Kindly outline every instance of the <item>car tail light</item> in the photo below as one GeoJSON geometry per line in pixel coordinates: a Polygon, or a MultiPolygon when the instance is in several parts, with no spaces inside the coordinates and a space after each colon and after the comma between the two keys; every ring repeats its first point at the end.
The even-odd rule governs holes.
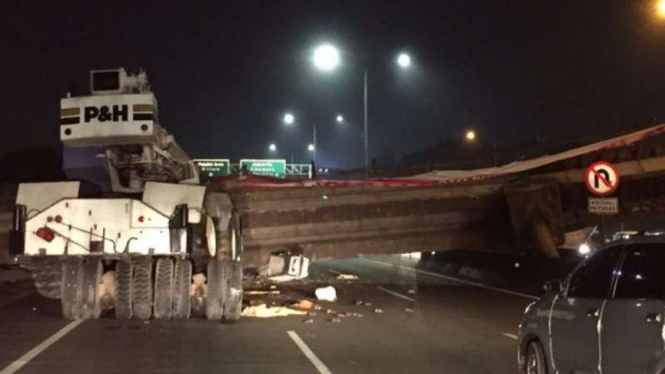
{"type": "Polygon", "coordinates": [[[138,217],[138,222],[143,223],[145,219],[143,215],[142,215],[138,217]]]}
{"type": "Polygon", "coordinates": [[[45,227],[41,227],[43,228],[39,228],[35,234],[39,237],[48,242],[51,242],[55,237],[55,233],[51,230],[45,227]]]}
{"type": "Polygon", "coordinates": [[[62,221],[62,216],[60,215],[56,215],[54,219],[56,221],[54,222],[61,223],[62,221]]]}

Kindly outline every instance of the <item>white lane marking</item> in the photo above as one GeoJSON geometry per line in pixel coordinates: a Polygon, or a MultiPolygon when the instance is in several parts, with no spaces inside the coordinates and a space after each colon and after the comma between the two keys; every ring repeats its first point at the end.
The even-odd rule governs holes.
{"type": "Polygon", "coordinates": [[[76,320],[71,322],[67,325],[19,358],[3,369],[0,374],[12,374],[16,372],[42,352],[51,346],[85,320],[76,320]]]}
{"type": "Polygon", "coordinates": [[[410,301],[415,302],[415,299],[412,298],[399,293],[385,288],[380,286],[377,286],[378,289],[382,291],[397,297],[410,301]]]}
{"type": "Polygon", "coordinates": [[[336,270],[331,268],[330,270],[329,268],[329,272],[330,272],[336,275],[341,275],[342,273],[336,270]]]}
{"type": "Polygon", "coordinates": [[[503,333],[502,335],[509,338],[516,340],[518,339],[518,336],[513,334],[507,333],[503,333]]]}
{"type": "Polygon", "coordinates": [[[522,293],[491,286],[486,285],[479,283],[460,279],[440,274],[422,270],[406,266],[370,259],[364,258],[360,258],[362,260],[385,266],[392,267],[396,266],[405,269],[411,270],[420,273],[460,283],[474,286],[495,291],[513,295],[531,299],[536,300],[539,298],[532,295],[522,293]]]}
{"type": "Polygon", "coordinates": [[[289,336],[303,353],[310,361],[313,364],[320,374],[333,374],[326,366],[314,353],[298,335],[295,331],[290,331],[286,331],[289,336]]]}

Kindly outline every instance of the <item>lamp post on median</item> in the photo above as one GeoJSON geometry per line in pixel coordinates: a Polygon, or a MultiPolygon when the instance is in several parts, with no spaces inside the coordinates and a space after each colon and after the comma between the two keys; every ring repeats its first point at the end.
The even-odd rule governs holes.
{"type": "MultiPolygon", "coordinates": [[[[334,46],[330,44],[322,44],[315,49],[313,59],[314,65],[320,70],[324,72],[332,72],[340,63],[340,54],[338,49],[334,46]]],[[[364,141],[364,165],[366,172],[366,176],[369,176],[370,161],[369,158],[369,123],[368,100],[368,67],[363,68],[363,125],[364,129],[363,133],[364,141]]],[[[411,65],[411,58],[409,54],[402,52],[396,58],[397,65],[402,69],[408,69],[411,65]]]]}

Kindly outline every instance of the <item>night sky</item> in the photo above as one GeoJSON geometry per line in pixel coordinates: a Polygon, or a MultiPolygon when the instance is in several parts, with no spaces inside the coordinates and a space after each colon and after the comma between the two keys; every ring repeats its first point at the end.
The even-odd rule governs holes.
{"type": "Polygon", "coordinates": [[[238,159],[268,157],[268,144],[275,141],[283,158],[307,161],[306,145],[310,140],[313,123],[317,125],[320,165],[353,166],[362,163],[362,69],[369,68],[370,153],[377,155],[387,146],[399,155],[425,147],[447,137],[460,137],[466,128],[475,127],[481,141],[509,144],[540,137],[562,138],[620,129],[665,119],[665,20],[654,15],[654,1],[619,0],[615,1],[471,0],[428,2],[406,1],[210,1],[154,1],[2,1],[0,13],[0,62],[2,81],[0,120],[3,130],[0,146],[3,151],[42,146],[58,147],[58,100],[69,91],[76,95],[87,94],[89,69],[123,67],[132,73],[144,68],[159,101],[161,122],[191,156],[238,159]],[[331,74],[317,71],[310,60],[314,47],[323,41],[334,44],[341,50],[342,66],[331,74]],[[413,59],[412,69],[400,70],[394,62],[397,52],[408,51],[413,59]],[[285,128],[280,119],[287,110],[297,117],[294,128],[285,128]],[[342,127],[333,120],[339,112],[347,119],[342,127]]]}

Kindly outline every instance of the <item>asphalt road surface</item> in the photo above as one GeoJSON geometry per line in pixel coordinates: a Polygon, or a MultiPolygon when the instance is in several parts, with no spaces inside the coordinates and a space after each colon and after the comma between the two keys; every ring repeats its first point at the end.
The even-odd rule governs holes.
{"type": "Polygon", "coordinates": [[[339,260],[315,263],[312,267],[313,278],[320,280],[328,277],[337,290],[339,299],[335,303],[319,302],[322,307],[313,317],[295,316],[265,319],[245,318],[233,326],[199,319],[183,321],[118,321],[110,319],[67,322],[59,317],[59,302],[32,295],[0,305],[0,374],[61,373],[376,373],[516,373],[516,331],[522,312],[531,299],[525,295],[513,294],[457,282],[425,270],[413,270],[415,264],[403,257],[339,260]],[[333,280],[340,273],[357,275],[360,280],[350,281],[333,280]],[[356,313],[345,317],[335,317],[336,313],[356,313]]]}

